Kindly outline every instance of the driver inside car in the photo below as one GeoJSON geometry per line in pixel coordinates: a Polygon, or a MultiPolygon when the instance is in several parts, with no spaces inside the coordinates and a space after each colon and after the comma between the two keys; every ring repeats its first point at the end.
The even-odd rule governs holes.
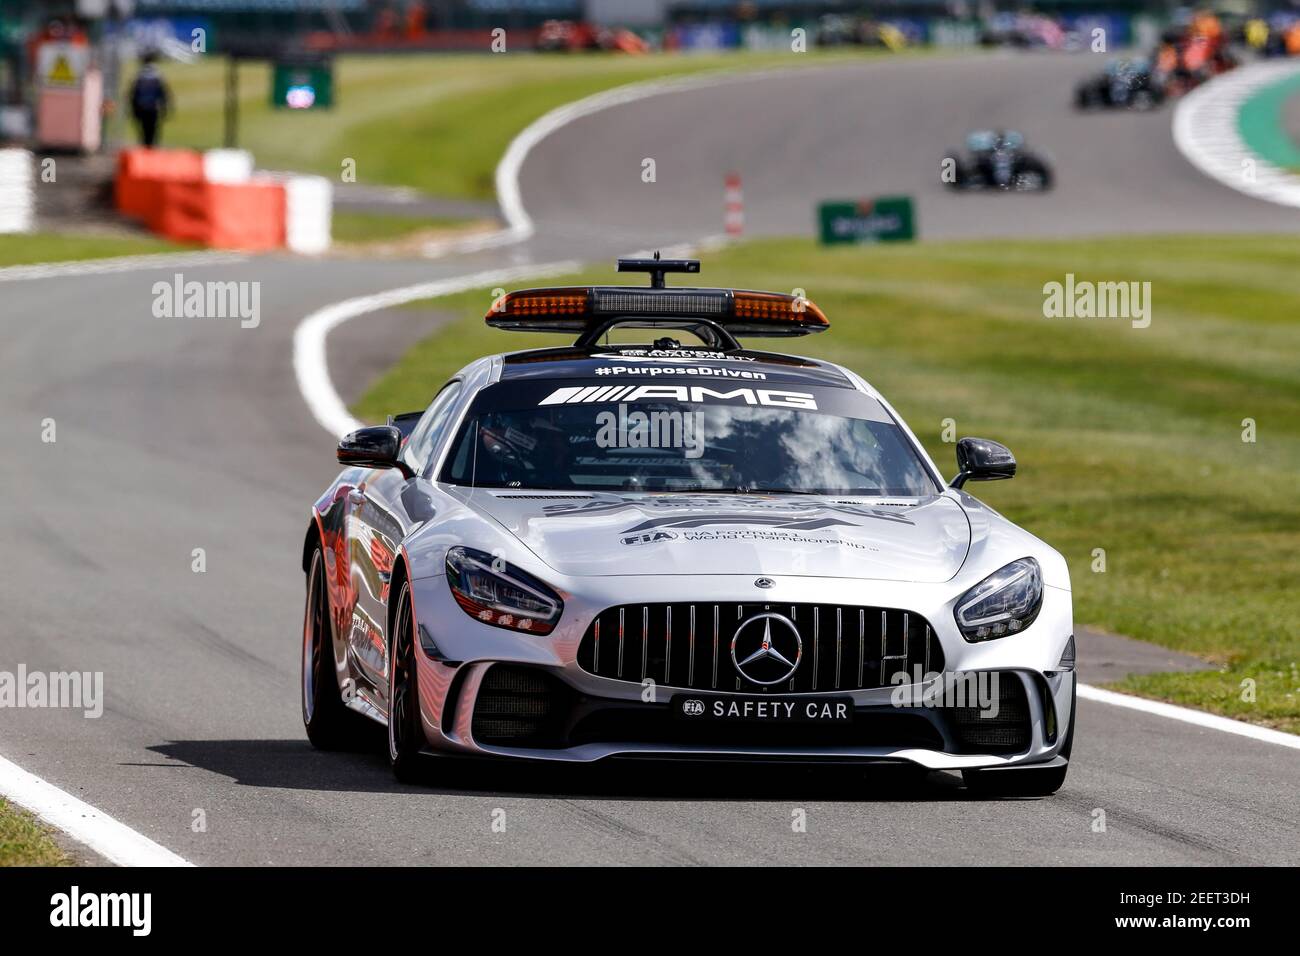
{"type": "Polygon", "coordinates": [[[493,415],[487,417],[479,430],[479,452],[476,464],[477,482],[504,487],[517,487],[525,484],[544,487],[566,487],[570,485],[568,448],[564,432],[542,416],[531,420],[527,429],[519,428],[520,423],[493,415]]]}

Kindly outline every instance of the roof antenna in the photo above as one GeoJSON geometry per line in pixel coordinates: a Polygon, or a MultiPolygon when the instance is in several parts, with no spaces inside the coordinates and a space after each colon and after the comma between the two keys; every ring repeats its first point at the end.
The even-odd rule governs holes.
{"type": "Polygon", "coordinates": [[[665,277],[668,272],[698,274],[700,270],[700,260],[688,259],[662,259],[660,251],[656,250],[652,259],[623,258],[618,260],[617,272],[645,272],[650,274],[651,280],[650,287],[654,289],[666,289],[665,277]]]}

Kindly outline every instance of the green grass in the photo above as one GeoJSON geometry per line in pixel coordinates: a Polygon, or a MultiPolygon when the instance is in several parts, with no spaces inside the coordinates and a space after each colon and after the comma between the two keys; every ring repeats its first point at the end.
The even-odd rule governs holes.
{"type": "MultiPolygon", "coordinates": [[[[522,53],[499,55],[342,56],[335,62],[336,104],[332,110],[296,112],[269,107],[270,67],[263,63],[247,63],[240,66],[240,145],[252,151],[260,168],[308,171],[338,178],[345,159],[355,160],[357,182],[410,186],[438,196],[493,199],[493,170],[511,139],[528,124],[554,107],[615,86],[653,78],[714,70],[808,65],[845,54],[751,54],[624,56],[620,55],[538,56],[522,53]]],[[[174,92],[175,112],[163,130],[164,145],[209,148],[223,144],[224,61],[214,58],[186,66],[169,64],[165,73],[174,92]]]]}
{"type": "MultiPolygon", "coordinates": [[[[831,358],[861,372],[895,404],[942,467],[953,472],[953,448],[940,440],[942,419],[955,418],[958,434],[989,437],[1009,443],[1022,466],[1015,481],[971,486],[978,496],[1061,551],[1072,566],[1076,621],[1195,654],[1220,666],[1212,672],[1130,678],[1120,688],[1300,732],[1300,501],[1295,490],[1300,460],[1300,239],[1233,236],[907,245],[826,250],[804,241],[755,241],[709,256],[703,277],[709,284],[806,291],[832,318],[831,332],[791,344],[791,350],[831,358]],[[1063,281],[1066,272],[1094,281],[1145,280],[1152,283],[1153,319],[1149,329],[1133,329],[1126,320],[1046,319],[1042,313],[1044,282],[1063,281]],[[1240,701],[1242,680],[1256,680],[1256,703],[1240,701]],[[1257,443],[1241,441],[1244,418],[1257,421],[1257,443]],[[1106,551],[1105,573],[1090,570],[1096,547],[1106,551]]],[[[363,418],[425,407],[440,383],[465,362],[482,354],[565,341],[547,336],[494,332],[482,324],[491,293],[485,289],[436,302],[457,318],[408,353],[357,405],[363,418]]],[[[617,281],[604,268],[567,281],[617,281]]]]}
{"type": "Polygon", "coordinates": [[[471,225],[473,220],[453,218],[421,218],[397,216],[376,212],[336,211],[332,215],[332,237],[337,242],[351,242],[355,243],[400,240],[413,234],[432,230],[447,231],[459,229],[471,225]]]}
{"type": "Polygon", "coordinates": [[[71,865],[72,861],[51,838],[49,830],[24,811],[0,798],[0,866],[58,866],[71,865]]]}
{"type": "Polygon", "coordinates": [[[50,233],[38,233],[27,235],[0,235],[0,266],[6,266],[181,251],[187,248],[165,240],[148,237],[93,236],[50,233]]]}

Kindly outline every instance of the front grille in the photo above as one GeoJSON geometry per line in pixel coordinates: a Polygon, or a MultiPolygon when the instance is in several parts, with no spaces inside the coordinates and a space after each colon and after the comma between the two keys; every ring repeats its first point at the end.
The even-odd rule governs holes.
{"type": "Polygon", "coordinates": [[[605,610],[594,619],[579,645],[578,665],[595,676],[632,682],[652,680],[661,685],[694,689],[757,693],[831,693],[889,686],[899,672],[905,673],[910,684],[918,668],[924,673],[943,671],[943,649],[925,618],[905,610],[813,604],[746,603],[742,604],[674,603],[629,605],[605,610]],[[767,612],[776,612],[794,623],[802,641],[802,657],[791,679],[766,687],[747,678],[736,669],[731,656],[731,641],[742,621],[767,612]]]}
{"type": "Polygon", "coordinates": [[[475,700],[471,732],[477,742],[507,746],[551,746],[557,744],[569,711],[571,693],[561,682],[537,669],[497,664],[491,667],[484,677],[475,700]]]}
{"type": "Polygon", "coordinates": [[[982,716],[985,709],[977,705],[949,708],[951,715],[960,753],[994,753],[999,754],[1018,753],[1027,749],[1031,741],[1030,717],[1027,698],[1022,679],[1015,672],[995,672],[997,679],[998,713],[993,717],[982,716]]]}

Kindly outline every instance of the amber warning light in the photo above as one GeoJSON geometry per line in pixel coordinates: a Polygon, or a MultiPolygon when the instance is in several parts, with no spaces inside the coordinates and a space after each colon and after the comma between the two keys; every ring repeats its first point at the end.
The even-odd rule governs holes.
{"type": "Polygon", "coordinates": [[[698,273],[699,260],[623,259],[619,261],[619,271],[643,271],[651,273],[650,287],[569,287],[520,290],[497,297],[485,318],[490,327],[526,331],[584,333],[584,338],[617,326],[691,329],[710,328],[726,338],[739,334],[758,336],[794,336],[827,330],[829,323],[821,309],[803,295],[715,288],[665,287],[664,273],[698,273]]]}

